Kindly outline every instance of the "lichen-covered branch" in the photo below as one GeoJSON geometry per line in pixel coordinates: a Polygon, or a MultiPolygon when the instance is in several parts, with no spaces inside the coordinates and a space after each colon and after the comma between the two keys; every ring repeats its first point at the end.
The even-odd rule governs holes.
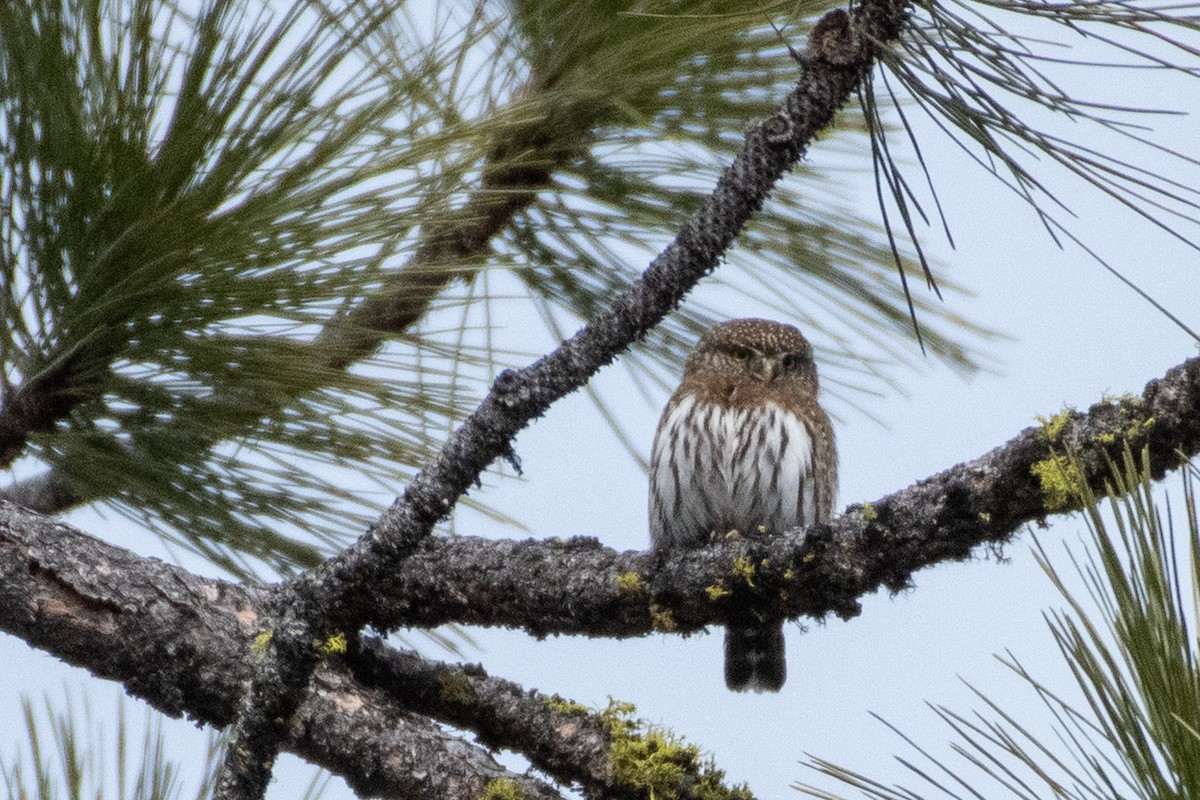
{"type": "MultiPolygon", "coordinates": [[[[232,584],[198,576],[97,540],[66,525],[0,502],[0,629],[97,676],[120,681],[129,693],[147,700],[162,713],[220,727],[229,725],[246,686],[268,593],[261,586],[232,584]]],[[[506,771],[484,749],[443,731],[426,718],[412,714],[385,692],[355,682],[334,657],[319,666],[290,723],[286,749],[341,776],[364,795],[475,800],[492,780],[511,781],[531,798],[558,798],[558,792],[541,781],[506,771]]]]}
{"type": "Polygon", "coordinates": [[[1079,471],[1098,489],[1110,474],[1108,458],[1119,463],[1123,447],[1148,447],[1155,478],[1200,451],[1200,359],[1192,358],[1147,384],[1141,396],[1100,401],[1086,412],[1064,412],[1022,432],[993,451],[872,502],[853,505],[827,528],[772,539],[729,541],[696,552],[674,554],[668,563],[658,563],[646,552],[616,552],[593,539],[500,541],[461,537],[428,540],[393,574],[385,577],[364,600],[380,609],[382,625],[426,627],[451,622],[521,628],[535,635],[564,634],[636,636],[655,631],[692,632],[744,612],[748,603],[779,617],[855,616],[861,596],[881,588],[895,591],[908,586],[915,571],[935,563],[966,558],[977,546],[1008,541],[1022,525],[1077,507],[1079,499],[1063,492],[1074,481],[1068,471],[1079,471]]]}
{"type": "Polygon", "coordinates": [[[415,653],[390,649],[376,639],[364,640],[361,650],[349,658],[352,674],[365,685],[376,687],[401,700],[408,709],[426,714],[458,728],[472,731],[482,743],[494,747],[519,749],[535,767],[561,780],[595,788],[613,785],[610,742],[606,726],[583,707],[524,688],[512,682],[488,676],[482,667],[442,664],[425,659],[415,653]]]}
{"type": "MultiPolygon", "coordinates": [[[[724,787],[722,773],[700,758],[699,749],[660,729],[644,728],[621,706],[598,712],[491,677],[477,667],[440,664],[369,641],[362,648],[318,647],[320,663],[288,723],[283,748],[340,775],[363,796],[418,797],[454,799],[478,798],[494,781],[520,788],[526,798],[558,797],[557,791],[539,780],[506,772],[484,750],[440,729],[435,722],[474,732],[485,746],[519,751],[559,783],[577,783],[608,796],[638,796],[637,786],[673,787],[685,799],[699,785],[707,797],[749,798],[745,789],[724,787]]],[[[200,577],[152,559],[145,559],[7,503],[0,506],[0,628],[99,676],[122,681],[128,691],[166,713],[221,727],[231,723],[251,673],[251,663],[263,646],[265,588],[200,577]]]]}
{"type": "Polygon", "coordinates": [[[553,786],[533,776],[511,772],[498,764],[487,749],[444,730],[433,719],[412,713],[386,692],[357,683],[343,669],[318,669],[307,696],[294,718],[287,749],[344,777],[355,792],[361,797],[442,798],[449,800],[478,800],[482,798],[522,797],[531,800],[558,800],[564,796],[553,786]]]}

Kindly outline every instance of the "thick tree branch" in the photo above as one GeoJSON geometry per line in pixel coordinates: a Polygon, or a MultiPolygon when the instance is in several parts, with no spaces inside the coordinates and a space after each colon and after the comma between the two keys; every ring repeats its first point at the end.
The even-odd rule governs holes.
{"type": "MultiPolygon", "coordinates": [[[[270,589],[209,582],[109,547],[106,558],[95,558],[96,544],[64,527],[0,505],[0,624],[34,644],[126,686],[170,713],[188,713],[211,724],[237,726],[218,794],[229,799],[262,795],[275,753],[282,745],[346,774],[359,791],[455,798],[479,796],[490,780],[515,781],[529,797],[555,797],[552,787],[506,773],[480,749],[438,731],[426,718],[408,716],[398,703],[470,728],[494,742],[519,741],[556,776],[601,785],[610,778],[596,738],[581,738],[586,754],[536,743],[519,732],[546,721],[534,713],[537,696],[519,697],[512,687],[466,681],[473,689],[497,692],[465,711],[430,695],[428,681],[447,674],[374,647],[356,655],[359,683],[314,648],[326,634],[363,627],[462,621],[524,627],[533,633],[584,632],[626,637],[656,630],[689,631],[752,613],[783,617],[857,614],[862,593],[906,586],[914,570],[941,560],[965,558],[977,544],[1007,540],[1022,523],[1071,506],[1072,498],[1055,496],[1072,469],[1100,482],[1106,456],[1125,445],[1148,445],[1157,473],[1200,445],[1196,362],[1187,362],[1135,401],[1110,403],[1022,434],[1000,449],[873,503],[854,507],[830,527],[768,541],[734,541],[659,563],[644,554],[618,554],[584,539],[563,544],[429,541],[429,532],[496,457],[514,458],[510,442],[519,431],[655,326],[722,257],[786,170],[790,169],[868,73],[879,43],[895,38],[907,14],[904,2],[882,0],[822,17],[812,33],[797,87],[773,117],[748,132],[743,149],[678,237],[612,306],[554,352],[523,370],[501,373],[489,395],[406,492],[356,546],[298,579],[270,589]],[[492,575],[480,570],[499,553],[508,558],[492,575]],[[519,712],[501,716],[502,696],[519,712]],[[1069,450],[1078,461],[1063,460],[1054,448],[1069,450]]],[[[25,400],[8,402],[0,419],[0,463],[20,452],[29,431],[40,430],[71,409],[25,400]]],[[[354,359],[422,307],[418,296],[399,306],[395,291],[361,312],[373,334],[342,339],[336,359],[354,359]]],[[[516,211],[512,203],[485,210],[477,249],[516,211]]],[[[443,286],[436,279],[420,290],[429,297],[443,286]]]]}
{"type": "Polygon", "coordinates": [[[511,793],[534,800],[549,800],[563,797],[555,788],[534,777],[513,773],[500,766],[486,749],[445,731],[429,718],[407,712],[389,693],[362,685],[341,670],[321,669],[314,674],[313,686],[295,718],[286,748],[346,778],[353,790],[361,797],[436,798],[475,800],[486,795],[489,785],[498,782],[508,784],[511,793]]]}
{"type": "MultiPolygon", "coordinates": [[[[229,725],[250,677],[251,656],[268,592],[258,586],[243,586],[201,577],[107,544],[64,525],[7,504],[0,504],[0,628],[98,677],[121,681],[130,694],[144,698],[163,713],[221,727],[229,725]]],[[[409,713],[387,694],[354,682],[336,662],[319,667],[289,727],[287,749],[340,775],[363,794],[469,800],[478,797],[490,780],[513,780],[532,797],[553,798],[559,794],[541,782],[507,772],[482,749],[442,732],[427,720],[409,713]]]]}
{"type": "MultiPolygon", "coordinates": [[[[141,557],[9,504],[0,504],[0,628],[100,676],[122,681],[128,691],[167,713],[222,727],[231,723],[250,676],[269,593],[262,586],[233,584],[189,574],[182,569],[141,557]]],[[[288,719],[284,748],[341,775],[361,794],[400,797],[477,798],[490,780],[514,781],[531,798],[556,797],[554,790],[539,781],[505,772],[482,750],[440,730],[426,718],[475,732],[485,745],[522,752],[540,769],[562,783],[577,783],[608,796],[630,796],[632,788],[621,783],[612,747],[611,722],[575,704],[487,676],[480,668],[438,664],[409,653],[393,652],[374,641],[357,651],[322,659],[296,713],[288,719]]],[[[719,772],[689,756],[682,760],[686,780],[720,781],[719,772]]],[[[626,748],[623,764],[628,768],[637,748],[626,748]]]]}
{"type": "Polygon", "coordinates": [[[302,615],[280,606],[278,594],[270,593],[261,614],[263,619],[262,630],[250,653],[251,681],[240,700],[238,712],[227,732],[228,740],[215,781],[214,800],[250,800],[264,795],[271,776],[276,756],[287,740],[292,717],[298,712],[318,660],[320,641],[313,637],[314,626],[302,615]]]}
{"type": "Polygon", "coordinates": [[[695,631],[745,612],[748,604],[777,617],[855,616],[859,598],[882,587],[894,591],[907,587],[915,571],[938,562],[965,559],[977,546],[1008,541],[1022,525],[1077,507],[1078,499],[1061,493],[1076,468],[1098,490],[1110,475],[1108,458],[1119,464],[1123,447],[1148,447],[1155,478],[1200,451],[1200,359],[1192,358],[1147,384],[1141,396],[1097,403],[1086,412],[1062,413],[1045,426],[1027,428],[993,451],[875,501],[853,506],[826,528],[772,539],[728,542],[690,553],[673,555],[669,563],[657,564],[647,552],[615,552],[593,539],[498,541],[461,537],[427,540],[395,573],[383,579],[363,601],[378,605],[385,626],[429,627],[449,622],[516,627],[536,635],[563,634],[638,636],[656,630],[695,631]]]}

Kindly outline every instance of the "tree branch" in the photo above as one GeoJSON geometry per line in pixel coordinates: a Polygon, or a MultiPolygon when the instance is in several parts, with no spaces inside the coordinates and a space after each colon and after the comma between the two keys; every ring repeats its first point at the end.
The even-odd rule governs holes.
{"type": "MultiPolygon", "coordinates": [[[[121,681],[129,693],[143,698],[164,713],[220,727],[230,725],[249,680],[270,593],[259,585],[240,585],[194,575],[179,568],[144,558],[12,505],[0,503],[0,628],[100,677],[121,681]]],[[[628,795],[631,787],[620,782],[611,745],[611,723],[575,704],[487,676],[481,668],[439,664],[368,641],[359,652],[322,658],[295,714],[287,720],[284,748],[345,778],[360,794],[402,797],[477,798],[491,780],[513,781],[532,799],[559,795],[540,781],[506,772],[485,751],[439,729],[426,718],[472,731],[488,746],[519,751],[558,782],[580,784],[609,795],[628,795]]],[[[689,781],[720,779],[720,773],[692,758],[682,775],[689,781]]]]}
{"type": "MultiPolygon", "coordinates": [[[[501,373],[485,400],[403,495],[354,547],[297,579],[268,590],[207,581],[112,548],[102,560],[79,533],[0,505],[0,553],[0,614],[4,628],[101,676],[117,678],[162,709],[237,728],[218,792],[225,797],[261,796],[280,745],[336,764],[360,791],[452,797],[478,797],[491,779],[513,780],[531,797],[555,797],[552,787],[503,772],[483,751],[403,713],[396,699],[467,726],[499,742],[512,736],[566,780],[609,781],[595,739],[582,740],[588,755],[523,741],[516,731],[541,719],[532,713],[536,697],[518,698],[510,686],[469,684],[497,691],[486,704],[463,714],[443,697],[407,691],[430,668],[369,647],[356,662],[360,677],[390,688],[391,697],[372,691],[320,657],[314,645],[334,630],[356,632],[366,623],[384,626],[460,621],[521,626],[535,633],[592,631],[620,637],[658,630],[688,631],[736,619],[750,608],[782,617],[857,614],[862,593],[906,586],[914,570],[941,560],[965,558],[978,543],[1007,540],[1022,523],[1071,507],[1072,498],[1053,494],[1072,468],[1099,482],[1105,457],[1121,446],[1147,444],[1159,472],[1198,447],[1197,362],[1187,362],[1136,401],[1103,404],[1039,430],[1029,429],[1002,448],[874,503],[854,507],[831,526],[770,541],[733,541],[658,563],[645,554],[617,554],[586,539],[563,543],[430,542],[428,533],[496,457],[513,458],[511,439],[554,402],[574,390],[660,321],[722,257],[786,170],[790,169],[869,72],[879,42],[895,39],[908,13],[904,2],[881,0],[825,15],[813,29],[796,88],[773,117],[748,131],[742,151],[674,241],[609,309],[556,350],[525,369],[501,373]],[[513,560],[481,579],[480,566],[499,553],[513,560]],[[501,695],[521,706],[498,724],[501,695]],[[380,761],[394,768],[391,783],[379,783],[380,761]],[[1067,461],[1051,448],[1067,448],[1078,461],[1067,461]],[[46,550],[45,540],[58,540],[63,550],[46,550]],[[429,570],[422,558],[437,558],[437,570],[429,570]]],[[[13,424],[0,414],[0,463],[20,452],[28,431],[43,429],[59,411],[27,400],[5,403],[13,424]]],[[[361,313],[376,333],[402,323],[411,309],[397,305],[394,291],[361,313]]],[[[482,242],[515,211],[511,203],[483,213],[482,242]]],[[[373,333],[337,357],[353,358],[379,341],[373,333]]],[[[441,287],[436,280],[421,289],[429,297],[441,287]]]]}
{"type": "MultiPolygon", "coordinates": [[[[7,504],[0,504],[0,628],[100,677],[121,681],[129,693],[146,699],[161,712],[220,727],[229,725],[250,677],[250,655],[269,593],[258,585],[238,585],[192,575],[183,570],[109,545],[64,525],[7,504]]],[[[366,794],[463,800],[477,798],[491,779],[513,780],[533,797],[559,797],[546,784],[504,771],[485,751],[439,730],[427,720],[408,713],[386,694],[354,682],[334,663],[319,668],[289,726],[288,750],[329,769],[366,794]]]]}
{"type": "Polygon", "coordinates": [[[854,505],[827,527],[770,539],[732,541],[673,556],[661,565],[646,552],[616,552],[593,539],[501,541],[464,537],[426,540],[395,573],[383,578],[362,600],[380,609],[375,625],[429,627],[450,622],[520,628],[538,636],[561,634],[626,637],[666,630],[684,633],[727,622],[751,605],[780,618],[839,616],[847,619],[859,613],[859,598],[882,587],[895,592],[908,586],[916,570],[944,561],[966,559],[976,546],[1009,541],[1022,525],[1078,507],[1079,499],[1059,492],[1076,468],[1099,491],[1110,475],[1109,460],[1119,464],[1124,447],[1149,449],[1155,479],[1200,451],[1200,359],[1194,357],[1148,383],[1140,396],[1099,402],[1086,412],[1063,412],[1042,427],[1029,427],[995,450],[872,502],[854,505]]]}
{"type": "Polygon", "coordinates": [[[577,782],[589,788],[614,788],[610,738],[604,725],[592,714],[566,711],[574,704],[524,688],[512,682],[491,677],[479,666],[448,665],[431,661],[412,652],[392,650],[376,639],[365,639],[359,652],[348,658],[352,674],[365,686],[376,687],[402,702],[408,710],[429,715],[443,723],[473,732],[481,742],[492,747],[517,750],[528,758],[533,766],[565,783],[577,782]]]}
{"type": "Polygon", "coordinates": [[[488,750],[445,731],[431,719],[410,713],[385,691],[362,685],[341,670],[321,669],[314,674],[313,686],[294,719],[287,749],[344,777],[360,797],[441,798],[448,800],[479,800],[494,783],[506,784],[513,790],[508,794],[538,800],[560,799],[562,795],[545,781],[506,770],[495,762],[488,750]]]}

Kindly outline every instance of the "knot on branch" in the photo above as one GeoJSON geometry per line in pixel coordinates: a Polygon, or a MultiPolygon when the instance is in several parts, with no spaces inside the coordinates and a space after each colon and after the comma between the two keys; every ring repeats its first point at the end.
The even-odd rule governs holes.
{"type": "Polygon", "coordinates": [[[513,408],[529,400],[531,395],[530,391],[525,382],[521,380],[519,373],[512,369],[505,369],[494,379],[493,390],[496,400],[507,408],[513,408]]]}
{"type": "Polygon", "coordinates": [[[841,66],[852,64],[865,59],[858,37],[854,31],[849,14],[845,10],[836,9],[827,13],[816,22],[809,36],[809,55],[814,59],[841,66]]]}
{"type": "Polygon", "coordinates": [[[766,120],[762,124],[763,133],[768,143],[780,145],[791,141],[795,132],[795,125],[790,115],[782,111],[774,116],[766,120]]]}

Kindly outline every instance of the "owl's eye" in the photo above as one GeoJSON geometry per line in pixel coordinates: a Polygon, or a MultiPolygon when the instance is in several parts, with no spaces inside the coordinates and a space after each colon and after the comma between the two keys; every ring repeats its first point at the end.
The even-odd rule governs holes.
{"type": "Polygon", "coordinates": [[[749,362],[754,356],[754,351],[749,348],[743,347],[736,347],[730,350],[730,354],[733,359],[741,363],[749,362]]]}
{"type": "Polygon", "coordinates": [[[803,359],[800,353],[787,353],[781,360],[781,366],[786,370],[797,370],[803,363],[803,359]]]}

